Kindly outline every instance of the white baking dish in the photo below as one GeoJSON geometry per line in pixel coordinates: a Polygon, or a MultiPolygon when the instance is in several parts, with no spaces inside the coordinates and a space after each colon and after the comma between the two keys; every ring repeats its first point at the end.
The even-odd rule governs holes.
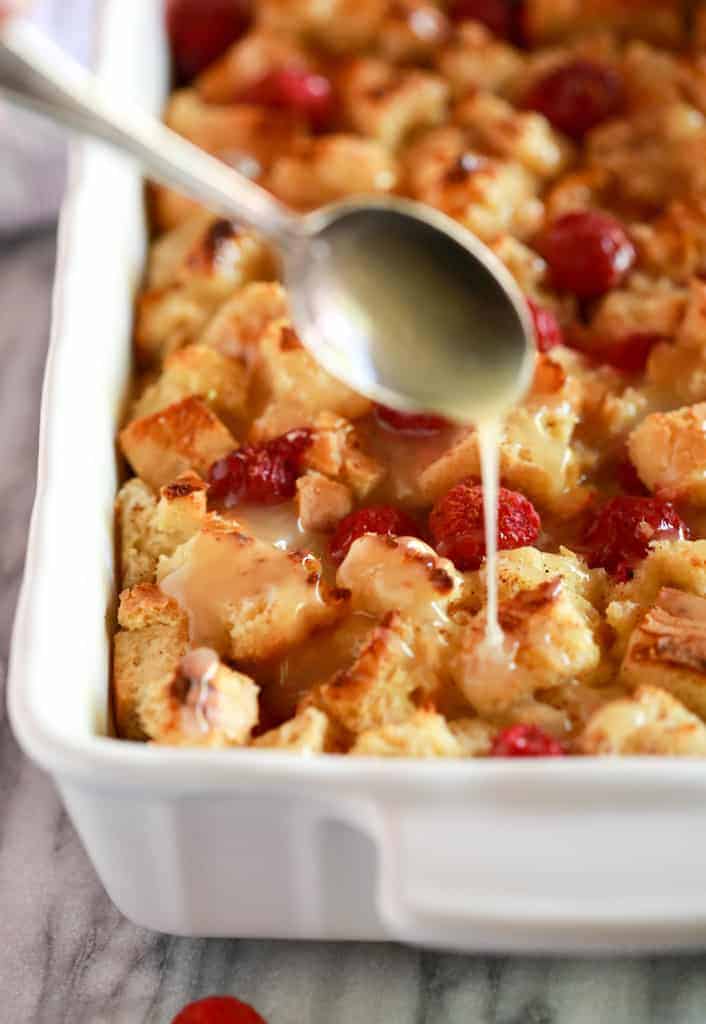
{"type": "MultiPolygon", "coordinates": [[[[52,774],[105,887],[119,908],[138,924],[179,934],[344,939],[388,939],[465,949],[583,951],[691,946],[706,941],[706,889],[702,864],[706,840],[706,764],[662,759],[420,763],[331,757],[303,759],[267,751],[215,752],[155,748],[109,738],[106,719],[111,619],[114,600],[112,509],[117,482],[114,437],[128,383],[131,314],[145,249],[141,185],[135,170],[111,154],[92,146],[75,153],[72,187],[63,215],[52,341],[44,393],[37,497],[13,646],[9,698],[13,726],[25,750],[52,774]]],[[[101,73],[118,94],[158,110],[166,87],[166,62],[158,0],[111,0],[105,13],[101,73]]]]}

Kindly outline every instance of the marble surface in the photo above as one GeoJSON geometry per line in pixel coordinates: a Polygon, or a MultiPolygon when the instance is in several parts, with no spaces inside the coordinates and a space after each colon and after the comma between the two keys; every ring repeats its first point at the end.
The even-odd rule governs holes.
{"type": "MultiPolygon", "coordinates": [[[[395,946],[174,939],[138,929],[121,917],[104,894],[49,781],[21,755],[10,732],[3,701],[0,714],[0,1022],[8,1024],[166,1024],[185,1002],[211,993],[229,992],[253,1003],[271,1024],[703,1024],[706,1020],[706,957],[698,956],[633,960],[529,959],[439,955],[395,946]]],[[[48,327],[49,294],[54,258],[54,235],[46,233],[0,245],[0,430],[4,454],[0,462],[0,687],[7,663],[10,628],[22,566],[26,530],[32,498],[39,394],[48,327]]]]}

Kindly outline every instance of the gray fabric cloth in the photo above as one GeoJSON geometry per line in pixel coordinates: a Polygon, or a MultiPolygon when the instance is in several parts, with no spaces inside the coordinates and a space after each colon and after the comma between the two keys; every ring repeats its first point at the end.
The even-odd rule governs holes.
{"type": "MultiPolygon", "coordinates": [[[[64,138],[59,131],[40,119],[17,110],[0,100],[0,233],[7,234],[38,227],[55,219],[64,189],[66,173],[66,148],[64,138]]],[[[83,62],[89,61],[93,44],[94,20],[100,0],[36,0],[30,5],[29,16],[69,52],[83,62]]]]}

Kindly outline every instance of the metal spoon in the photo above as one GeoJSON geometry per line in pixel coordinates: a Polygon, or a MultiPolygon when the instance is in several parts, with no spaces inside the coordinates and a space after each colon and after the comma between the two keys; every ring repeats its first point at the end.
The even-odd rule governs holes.
{"type": "Polygon", "coordinates": [[[501,412],[519,399],[529,385],[533,364],[532,326],[524,298],[505,267],[474,235],[430,207],[395,198],[370,197],[334,204],[304,216],[294,213],[249,179],[191,144],[145,113],[113,100],[99,79],[82,69],[28,23],[14,18],[4,26],[0,43],[0,90],[9,99],[81,133],[105,140],[136,158],[151,178],[185,192],[220,214],[255,227],[279,247],[296,329],[315,358],[330,372],[361,393],[387,405],[406,410],[431,410],[462,421],[476,421],[501,412]]]}

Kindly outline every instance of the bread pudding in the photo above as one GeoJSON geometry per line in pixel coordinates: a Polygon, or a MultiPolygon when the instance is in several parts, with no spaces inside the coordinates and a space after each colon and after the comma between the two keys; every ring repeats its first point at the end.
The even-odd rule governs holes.
{"type": "Polygon", "coordinates": [[[424,758],[706,754],[706,6],[666,0],[257,0],[251,12],[234,0],[231,19],[209,19],[206,0],[197,25],[176,1],[169,13],[177,83],[165,110],[166,124],[302,212],[359,193],[400,194],[439,208],[482,239],[508,267],[526,297],[535,327],[536,365],[531,392],[505,419],[499,441],[498,616],[510,657],[494,661],[486,649],[486,551],[477,428],[376,406],[316,365],[294,330],[276,256],[255,231],[215,217],[167,187],[148,193],[154,235],[135,320],[136,385],[119,444],[131,472],[117,498],[120,596],[112,682],[116,728],[122,738],[172,745],[424,758]]]}

